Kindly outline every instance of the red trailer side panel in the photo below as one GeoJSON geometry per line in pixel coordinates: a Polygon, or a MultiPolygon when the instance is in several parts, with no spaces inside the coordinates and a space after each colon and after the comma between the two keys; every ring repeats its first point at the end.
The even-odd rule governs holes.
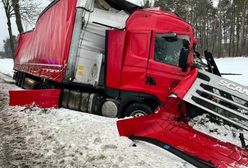
{"type": "Polygon", "coordinates": [[[45,78],[59,82],[63,80],[69,53],[70,46],[74,23],[76,11],[76,6],[77,0],[61,0],[50,8],[39,18],[33,31],[28,33],[20,34],[18,45],[16,52],[16,56],[14,69],[20,71],[28,73],[36,76],[45,78]]]}

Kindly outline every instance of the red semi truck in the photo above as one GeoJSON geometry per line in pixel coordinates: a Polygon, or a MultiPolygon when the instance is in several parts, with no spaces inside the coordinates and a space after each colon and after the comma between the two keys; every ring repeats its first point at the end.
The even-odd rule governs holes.
{"type": "MultiPolygon", "coordinates": [[[[135,118],[124,120],[119,120],[117,124],[120,135],[136,140],[144,140],[159,146],[164,149],[171,152],[198,167],[233,167],[248,166],[248,154],[244,136],[240,133],[242,148],[215,139],[194,129],[187,124],[188,118],[196,115],[200,112],[207,112],[215,118],[220,118],[230,125],[243,129],[248,130],[248,89],[232,81],[222,78],[210,52],[204,52],[207,64],[203,63],[195,50],[196,42],[192,26],[174,14],[163,11],[157,8],[147,9],[141,9],[125,0],[55,0],[42,12],[33,31],[20,34],[17,48],[14,68],[16,72],[14,78],[18,86],[31,89],[46,89],[55,88],[52,93],[62,90],[61,107],[112,117],[136,116],[135,118]],[[129,15],[121,10],[122,9],[133,13],[129,15]],[[147,115],[142,117],[137,116],[147,115]]],[[[37,92],[32,90],[28,94],[34,94],[37,92]]],[[[48,100],[54,100],[53,95],[48,100]]]]}
{"type": "MultiPolygon", "coordinates": [[[[165,12],[158,9],[140,9],[135,11],[127,18],[127,14],[108,12],[91,6],[94,4],[84,4],[76,1],[60,0],[52,3],[39,18],[33,31],[20,34],[15,61],[16,78],[18,85],[28,88],[42,88],[59,87],[63,88],[62,101],[61,105],[75,110],[88,111],[92,113],[102,113],[107,116],[118,117],[141,115],[151,113],[163,102],[165,102],[169,93],[191,70],[193,63],[193,46],[195,41],[193,28],[187,23],[174,14],[165,12]],[[184,41],[188,42],[187,46],[189,51],[188,55],[179,55],[184,41]],[[162,55],[167,51],[167,55],[162,55]]],[[[95,1],[88,1],[92,3],[95,1]]]]}
{"type": "Polygon", "coordinates": [[[243,86],[221,77],[210,52],[205,53],[208,64],[204,65],[199,59],[199,55],[195,52],[196,40],[192,26],[174,14],[163,11],[157,8],[145,9],[139,9],[134,5],[124,0],[115,1],[109,0],[90,0],[86,1],[74,0],[54,0],[41,14],[33,31],[20,34],[17,48],[14,68],[16,72],[15,77],[18,85],[25,88],[38,89],[58,88],[62,89],[61,106],[67,108],[112,117],[140,116],[152,113],[160,105],[166,103],[169,97],[180,97],[184,100],[183,107],[187,109],[188,117],[193,116],[201,111],[210,113],[238,127],[248,130],[248,90],[243,86]],[[119,10],[122,8],[129,12],[133,11],[131,15],[119,10]],[[192,77],[194,82],[185,82],[192,77]]]}

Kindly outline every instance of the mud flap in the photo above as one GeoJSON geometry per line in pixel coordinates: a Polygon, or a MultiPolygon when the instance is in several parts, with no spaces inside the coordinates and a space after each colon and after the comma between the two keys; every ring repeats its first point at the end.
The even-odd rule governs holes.
{"type": "Polygon", "coordinates": [[[248,166],[248,151],[232,144],[223,142],[219,140],[197,131],[187,124],[180,121],[176,112],[176,111],[180,111],[175,107],[178,107],[179,100],[175,98],[171,98],[165,105],[160,107],[155,114],[152,114],[147,116],[129,119],[121,120],[117,121],[117,125],[120,136],[125,136],[129,137],[133,139],[139,139],[150,142],[161,147],[161,144],[164,144],[166,149],[166,145],[173,148],[177,153],[170,151],[185,160],[198,167],[219,167],[233,167],[248,166]]]}
{"type": "Polygon", "coordinates": [[[58,108],[59,106],[59,101],[61,90],[57,89],[45,89],[43,90],[15,90],[9,91],[9,105],[12,106],[29,106],[34,105],[43,108],[58,108]]]}

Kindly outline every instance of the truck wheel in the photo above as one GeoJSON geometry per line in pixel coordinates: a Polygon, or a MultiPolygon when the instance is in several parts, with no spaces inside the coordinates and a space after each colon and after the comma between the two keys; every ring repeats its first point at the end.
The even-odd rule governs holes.
{"type": "Polygon", "coordinates": [[[150,114],[152,114],[154,110],[149,106],[145,104],[137,103],[133,103],[135,104],[130,104],[132,105],[128,106],[124,113],[124,117],[128,117],[130,116],[134,117],[138,117],[150,114]]]}

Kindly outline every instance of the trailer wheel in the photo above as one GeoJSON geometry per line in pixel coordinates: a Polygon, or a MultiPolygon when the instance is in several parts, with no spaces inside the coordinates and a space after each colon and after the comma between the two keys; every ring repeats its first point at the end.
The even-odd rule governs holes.
{"type": "Polygon", "coordinates": [[[124,117],[130,117],[128,116],[134,117],[138,117],[150,114],[152,114],[154,110],[149,106],[145,104],[139,103],[133,103],[135,104],[130,104],[132,105],[128,106],[124,113],[124,117]]]}

